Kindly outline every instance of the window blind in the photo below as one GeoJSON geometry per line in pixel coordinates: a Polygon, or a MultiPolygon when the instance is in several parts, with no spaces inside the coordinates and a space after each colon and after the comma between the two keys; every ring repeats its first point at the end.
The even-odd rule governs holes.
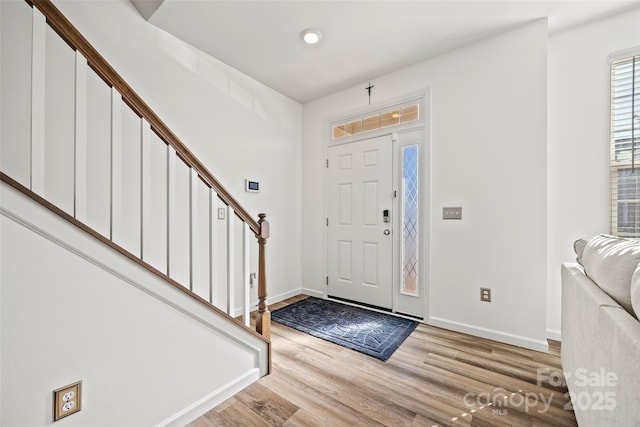
{"type": "Polygon", "coordinates": [[[610,170],[611,196],[611,234],[628,237],[640,237],[640,54],[635,54],[611,63],[611,147],[610,170]]]}

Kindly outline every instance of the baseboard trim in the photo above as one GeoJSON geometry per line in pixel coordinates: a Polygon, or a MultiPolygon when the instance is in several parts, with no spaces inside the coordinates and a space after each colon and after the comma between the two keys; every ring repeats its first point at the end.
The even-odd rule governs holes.
{"type": "Polygon", "coordinates": [[[429,324],[435,326],[451,330],[497,341],[541,352],[548,352],[548,342],[545,340],[538,340],[494,330],[480,327],[449,320],[436,317],[429,317],[429,324]]]}
{"type": "Polygon", "coordinates": [[[312,289],[307,288],[303,288],[299,291],[303,294],[311,296],[318,298],[324,299],[326,296],[324,292],[312,289]]]}
{"type": "Polygon", "coordinates": [[[547,338],[553,340],[557,341],[561,341],[561,331],[549,329],[548,328],[546,332],[547,334],[547,338]]]}
{"type": "MultiPolygon", "coordinates": [[[[267,296],[267,303],[268,305],[277,303],[287,299],[302,294],[300,293],[307,294],[305,289],[298,288],[275,296],[267,296]]],[[[236,307],[234,311],[234,317],[242,316],[243,312],[242,308],[236,307]]],[[[254,311],[258,309],[258,303],[256,302],[250,305],[250,311],[254,311]]]]}
{"type": "Polygon", "coordinates": [[[267,299],[268,304],[274,304],[295,296],[305,292],[300,288],[296,289],[292,290],[275,296],[269,297],[267,299]]]}
{"type": "Polygon", "coordinates": [[[175,426],[183,426],[196,419],[220,404],[260,378],[260,371],[256,368],[205,396],[172,416],[155,425],[156,427],[175,426]]]}

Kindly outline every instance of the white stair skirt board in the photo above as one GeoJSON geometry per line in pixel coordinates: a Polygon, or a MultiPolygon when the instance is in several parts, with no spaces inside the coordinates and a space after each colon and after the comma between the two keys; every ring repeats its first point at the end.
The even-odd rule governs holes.
{"type": "Polygon", "coordinates": [[[156,425],[156,427],[175,426],[183,426],[203,415],[223,402],[236,394],[261,377],[258,369],[254,369],[243,376],[234,380],[205,396],[201,399],[188,406],[178,413],[164,420],[156,425]]]}

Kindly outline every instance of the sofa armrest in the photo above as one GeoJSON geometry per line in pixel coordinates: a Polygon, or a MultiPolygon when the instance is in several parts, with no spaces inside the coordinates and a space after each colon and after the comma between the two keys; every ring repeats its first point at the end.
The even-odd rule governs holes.
{"type": "Polygon", "coordinates": [[[640,323],[584,274],[583,270],[577,263],[562,264],[562,336],[561,361],[574,406],[575,415],[579,424],[586,427],[607,425],[624,426],[635,426],[640,417],[640,391],[637,387],[640,368],[640,323]],[[616,375],[616,384],[603,386],[583,380],[589,376],[601,381],[605,375],[616,375]],[[599,402],[607,404],[599,409],[588,406],[599,402]],[[611,403],[615,403],[615,410],[609,407],[611,403]]]}

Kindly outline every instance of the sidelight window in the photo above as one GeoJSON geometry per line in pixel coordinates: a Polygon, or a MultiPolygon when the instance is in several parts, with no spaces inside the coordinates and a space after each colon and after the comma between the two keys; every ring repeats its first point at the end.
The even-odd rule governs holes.
{"type": "Polygon", "coordinates": [[[403,272],[402,277],[401,292],[405,294],[414,295],[418,296],[418,236],[419,180],[418,145],[402,146],[402,193],[401,217],[402,225],[401,262],[403,272]]]}

